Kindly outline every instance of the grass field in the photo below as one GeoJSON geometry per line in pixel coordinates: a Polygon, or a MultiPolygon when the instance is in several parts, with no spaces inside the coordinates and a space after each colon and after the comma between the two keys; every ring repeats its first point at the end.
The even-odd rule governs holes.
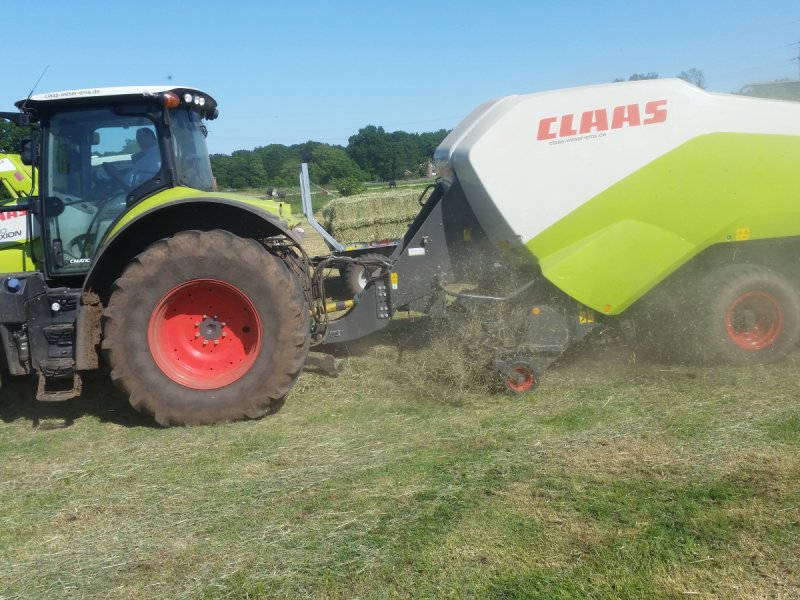
{"type": "Polygon", "coordinates": [[[396,321],[386,333],[349,347],[337,379],[307,369],[281,411],[264,420],[211,427],[161,429],[134,413],[101,374],[88,377],[82,399],[64,404],[35,404],[31,382],[4,379],[0,401],[0,598],[570,598],[800,598],[800,352],[780,364],[750,368],[679,366],[647,362],[624,346],[585,347],[549,371],[537,393],[519,398],[492,394],[474,382],[472,365],[454,364],[443,348],[456,345],[421,318],[396,321]]]}

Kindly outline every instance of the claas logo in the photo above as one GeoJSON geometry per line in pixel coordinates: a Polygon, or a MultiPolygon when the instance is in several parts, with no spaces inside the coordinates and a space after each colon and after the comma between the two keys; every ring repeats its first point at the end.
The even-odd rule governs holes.
{"type": "Polygon", "coordinates": [[[4,221],[7,220],[21,217],[25,217],[27,213],[23,210],[18,211],[14,211],[0,212],[0,221],[4,221]]]}
{"type": "Polygon", "coordinates": [[[617,106],[612,109],[603,108],[586,111],[580,114],[570,114],[543,118],[539,122],[537,140],[541,141],[620,129],[627,127],[635,127],[666,122],[668,114],[666,99],[648,102],[643,105],[637,104],[630,104],[617,106]]]}

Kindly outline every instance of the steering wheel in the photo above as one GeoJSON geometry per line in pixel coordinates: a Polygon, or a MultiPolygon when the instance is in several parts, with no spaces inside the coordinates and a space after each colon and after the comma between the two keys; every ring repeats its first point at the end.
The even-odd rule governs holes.
{"type": "Polygon", "coordinates": [[[91,210],[83,211],[89,213],[94,213],[85,232],[76,236],[67,243],[66,248],[67,253],[73,258],[90,258],[95,249],[96,244],[105,232],[99,229],[102,220],[110,222],[124,210],[126,198],[124,193],[118,193],[109,196],[93,205],[91,210]]]}
{"type": "Polygon", "coordinates": [[[125,178],[124,174],[112,163],[106,162],[100,164],[104,172],[122,188],[127,188],[128,183],[125,178]]]}
{"type": "Polygon", "coordinates": [[[94,248],[94,243],[97,235],[88,232],[78,235],[68,242],[65,252],[71,257],[76,259],[83,258],[89,258],[94,248]]]}

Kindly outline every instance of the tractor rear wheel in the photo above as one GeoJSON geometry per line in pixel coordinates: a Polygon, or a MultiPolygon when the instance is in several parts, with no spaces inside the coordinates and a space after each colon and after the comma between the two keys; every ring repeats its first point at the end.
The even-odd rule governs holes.
{"type": "Polygon", "coordinates": [[[703,301],[701,307],[701,326],[698,331],[700,345],[709,352],[710,358],[736,364],[753,364],[774,362],[784,357],[797,343],[800,336],[800,301],[797,290],[781,275],[763,266],[736,264],[719,270],[704,282],[703,301]]]}
{"type": "Polygon", "coordinates": [[[240,238],[226,231],[186,231],[153,244],[131,262],[114,285],[104,316],[103,351],[114,381],[128,393],[133,408],[153,416],[160,425],[197,425],[260,417],[279,406],[302,369],[309,347],[309,313],[299,279],[279,259],[254,240],[240,238]]]}

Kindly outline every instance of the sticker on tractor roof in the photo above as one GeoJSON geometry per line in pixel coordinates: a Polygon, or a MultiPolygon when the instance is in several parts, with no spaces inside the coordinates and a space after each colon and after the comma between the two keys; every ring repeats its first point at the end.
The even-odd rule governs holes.
{"type": "Polygon", "coordinates": [[[60,92],[46,93],[42,94],[43,99],[56,99],[88,96],[99,95],[102,90],[95,88],[94,89],[72,90],[60,92]]]}
{"type": "Polygon", "coordinates": [[[3,157],[0,161],[0,172],[6,172],[15,171],[16,167],[11,160],[3,157]]]}

